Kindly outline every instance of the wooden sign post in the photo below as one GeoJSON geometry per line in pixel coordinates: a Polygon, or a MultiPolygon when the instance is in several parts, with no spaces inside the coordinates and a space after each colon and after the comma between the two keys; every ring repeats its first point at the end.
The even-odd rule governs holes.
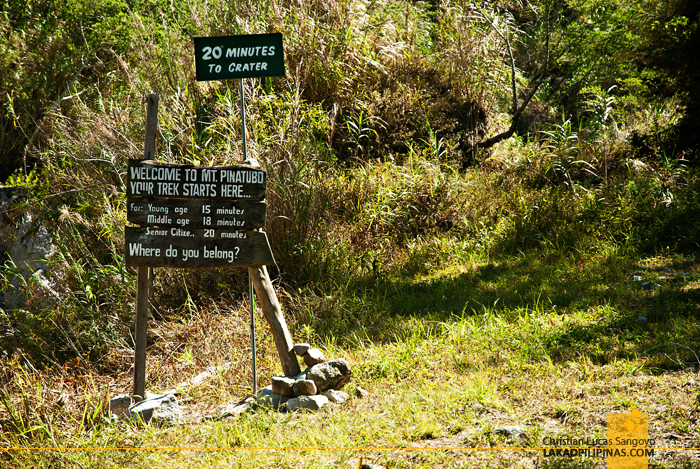
{"type": "MultiPolygon", "coordinates": [[[[149,268],[145,266],[138,266],[137,273],[137,288],[135,334],[135,350],[133,395],[140,399],[145,398],[145,379],[147,336],[147,324],[149,289],[149,268]]],[[[147,97],[147,112],[144,155],[144,160],[152,160],[155,155],[155,139],[157,132],[159,95],[150,93],[147,97]]]]}
{"type": "Polygon", "coordinates": [[[153,162],[157,129],[158,95],[148,95],[148,104],[144,160],[130,160],[127,169],[127,220],[136,226],[125,227],[126,264],[138,267],[134,381],[133,395],[143,398],[145,394],[145,379],[149,268],[160,267],[204,268],[247,266],[250,278],[251,330],[253,373],[253,393],[257,395],[254,292],[260,297],[262,311],[271,329],[285,375],[294,376],[301,372],[293,348],[293,343],[266,268],[274,262],[266,234],[259,230],[265,224],[266,208],[266,173],[247,157],[247,151],[243,78],[285,75],[282,34],[261,34],[257,35],[194,38],[197,81],[241,78],[240,89],[244,165],[207,167],[153,162]]]}

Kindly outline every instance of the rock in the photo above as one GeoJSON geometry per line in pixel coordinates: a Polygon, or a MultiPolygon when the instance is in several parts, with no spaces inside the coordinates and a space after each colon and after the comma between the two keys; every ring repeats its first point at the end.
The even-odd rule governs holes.
{"type": "Polygon", "coordinates": [[[643,277],[637,275],[633,276],[633,281],[638,282],[639,282],[643,279],[641,278],[643,277]]]}
{"type": "Polygon", "coordinates": [[[348,467],[352,469],[385,469],[385,467],[381,465],[375,464],[370,463],[366,462],[361,458],[360,460],[352,459],[348,461],[349,465],[348,467]]]}
{"type": "Polygon", "coordinates": [[[661,285],[656,283],[648,282],[644,282],[642,283],[641,284],[641,288],[644,290],[650,290],[654,288],[658,288],[662,286],[661,285]]]}
{"type": "Polygon", "coordinates": [[[55,300],[60,299],[60,295],[54,290],[56,279],[49,275],[48,270],[49,264],[48,260],[56,250],[56,246],[52,242],[52,235],[44,225],[38,220],[34,220],[29,212],[21,214],[18,221],[12,220],[4,214],[16,207],[16,202],[25,200],[26,196],[14,188],[0,188],[0,264],[10,261],[14,264],[13,275],[8,277],[6,286],[0,294],[0,305],[9,310],[16,309],[25,301],[29,285],[34,290],[30,293],[35,299],[37,294],[55,300]]]}
{"type": "Polygon", "coordinates": [[[277,376],[272,378],[272,386],[271,388],[272,392],[284,396],[293,396],[297,395],[293,392],[293,387],[296,381],[292,378],[284,377],[277,376]]]}
{"type": "Polygon", "coordinates": [[[648,323],[648,319],[646,317],[642,316],[636,320],[636,324],[642,326],[647,324],[648,323]]]}
{"type": "Polygon", "coordinates": [[[333,389],[340,390],[346,383],[350,381],[352,373],[348,364],[344,359],[340,358],[334,360],[314,365],[306,371],[307,379],[314,381],[318,392],[322,392],[329,389],[333,389]]]}
{"type": "Polygon", "coordinates": [[[181,414],[177,399],[173,394],[164,394],[155,396],[141,401],[128,408],[128,418],[146,423],[155,423],[161,425],[168,424],[172,425],[179,422],[181,414]]]}
{"type": "Polygon", "coordinates": [[[316,386],[314,382],[310,380],[297,380],[293,386],[293,395],[296,396],[309,395],[313,395],[317,394],[317,390],[316,386]]]}
{"type": "Polygon", "coordinates": [[[257,405],[260,406],[278,410],[282,405],[286,403],[289,397],[278,394],[272,391],[272,387],[271,385],[259,391],[257,399],[257,405]]]}
{"type": "Polygon", "coordinates": [[[525,430],[518,426],[506,426],[502,427],[499,427],[488,433],[492,434],[504,436],[507,438],[520,438],[526,436],[525,430]]]}
{"type": "Polygon", "coordinates": [[[356,397],[361,398],[366,398],[369,396],[369,392],[358,386],[355,391],[355,393],[356,397]]]}
{"type": "Polygon", "coordinates": [[[133,398],[129,395],[120,395],[113,398],[109,400],[109,412],[114,415],[120,418],[126,413],[128,413],[128,409],[133,405],[133,398]]]}
{"type": "Polygon", "coordinates": [[[298,356],[302,357],[306,354],[310,347],[310,344],[306,343],[298,343],[293,346],[294,351],[298,356]]]}
{"type": "Polygon", "coordinates": [[[236,403],[232,403],[220,406],[216,409],[214,418],[219,419],[231,418],[235,418],[248,411],[252,409],[253,404],[255,403],[255,399],[251,397],[247,398],[236,403]]]}
{"type": "Polygon", "coordinates": [[[481,412],[486,411],[486,409],[484,405],[478,402],[473,401],[475,402],[470,402],[469,404],[473,410],[477,412],[481,412]]]}
{"type": "Polygon", "coordinates": [[[305,410],[308,411],[317,411],[330,402],[327,397],[320,395],[315,395],[313,396],[301,396],[294,398],[288,400],[286,404],[289,411],[305,410]]]}
{"type": "Polygon", "coordinates": [[[321,351],[317,348],[312,348],[307,351],[305,355],[303,355],[303,359],[306,366],[311,367],[317,364],[322,363],[326,361],[325,357],[321,351]]]}
{"type": "Polygon", "coordinates": [[[345,403],[349,399],[349,395],[342,391],[331,389],[325,391],[321,393],[321,395],[327,397],[329,401],[334,403],[341,404],[345,403]]]}

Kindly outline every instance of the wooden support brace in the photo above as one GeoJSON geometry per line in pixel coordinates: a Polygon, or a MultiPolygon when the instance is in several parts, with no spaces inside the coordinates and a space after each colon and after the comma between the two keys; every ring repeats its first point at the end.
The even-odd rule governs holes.
{"type": "Polygon", "coordinates": [[[248,268],[263,314],[272,331],[273,337],[280,359],[285,376],[295,376],[301,373],[299,365],[295,354],[293,350],[293,342],[289,332],[277,297],[265,266],[254,266],[248,268]]]}

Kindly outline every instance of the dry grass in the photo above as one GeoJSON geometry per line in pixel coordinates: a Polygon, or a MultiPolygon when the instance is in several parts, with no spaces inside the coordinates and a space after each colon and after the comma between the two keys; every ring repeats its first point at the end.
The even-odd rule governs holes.
{"type": "MultiPolygon", "coordinates": [[[[182,389],[178,397],[185,410],[185,423],[169,428],[106,424],[99,415],[106,396],[129,391],[130,349],[114,350],[109,357],[119,371],[109,376],[76,359],[59,370],[34,371],[20,354],[3,367],[3,405],[0,418],[4,436],[0,453],[9,467],[55,463],[93,467],[185,467],[197,459],[206,467],[230,466],[283,467],[351,467],[360,458],[389,467],[582,467],[541,457],[544,436],[604,437],[606,413],[638,408],[649,415],[649,434],[658,441],[655,462],[665,467],[693,467],[697,447],[699,379],[696,368],[682,368],[688,351],[667,342],[666,336],[687,344],[693,327],[682,314],[656,320],[646,328],[624,326],[640,300],[642,305],[676,304],[670,298],[695,291],[698,281],[663,284],[663,297],[630,288],[629,270],[604,272],[589,258],[587,270],[547,264],[520,266],[515,258],[490,268],[482,261],[463,268],[463,272],[482,271],[470,296],[486,300],[494,281],[505,295],[500,306],[466,306],[460,317],[432,306],[433,294],[442,295],[440,284],[432,280],[415,307],[432,311],[393,317],[393,335],[373,339],[356,326],[339,336],[309,336],[330,357],[344,356],[353,367],[354,377],[347,390],[352,394],[357,385],[369,390],[370,396],[314,414],[280,414],[260,410],[231,422],[210,420],[194,424],[197,415],[212,415],[217,406],[238,400],[249,393],[250,370],[246,304],[225,310],[215,303],[183,311],[176,317],[152,322],[149,336],[148,389],[158,392],[188,380],[210,366],[222,367],[206,382],[182,389]],[[546,286],[575,274],[583,284],[616,276],[611,285],[616,294],[607,296],[614,306],[586,308],[578,305],[601,298],[594,285],[587,286],[585,296],[558,314],[547,300],[555,298],[546,286]],[[520,307],[504,289],[526,268],[533,277],[532,290],[542,292],[534,301],[524,289],[520,307]],[[601,335],[590,343],[576,331],[608,322],[618,338],[610,343],[601,335]],[[488,433],[504,425],[518,425],[526,430],[526,438],[509,440],[488,433]],[[574,342],[551,342],[566,333],[574,342]],[[499,265],[514,270],[511,274],[499,270],[499,265]]],[[[259,323],[259,387],[280,370],[266,325],[259,323]]],[[[281,292],[289,318],[303,317],[307,293],[292,302],[281,292]]],[[[645,261],[649,276],[670,266],[679,266],[678,260],[657,258],[645,261]]],[[[306,330],[292,320],[293,336],[307,340],[306,330]]],[[[683,270],[697,276],[696,264],[681,260],[683,270]]],[[[454,266],[432,278],[452,277],[454,266]]]]}

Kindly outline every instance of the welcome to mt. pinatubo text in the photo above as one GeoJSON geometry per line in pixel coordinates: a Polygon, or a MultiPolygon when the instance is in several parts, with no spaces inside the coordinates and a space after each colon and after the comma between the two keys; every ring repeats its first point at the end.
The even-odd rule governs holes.
{"type": "Polygon", "coordinates": [[[129,187],[131,195],[142,196],[199,197],[215,197],[246,198],[251,196],[244,193],[244,184],[263,184],[265,180],[265,173],[259,170],[220,168],[205,169],[199,168],[132,166],[129,170],[129,187]]]}

